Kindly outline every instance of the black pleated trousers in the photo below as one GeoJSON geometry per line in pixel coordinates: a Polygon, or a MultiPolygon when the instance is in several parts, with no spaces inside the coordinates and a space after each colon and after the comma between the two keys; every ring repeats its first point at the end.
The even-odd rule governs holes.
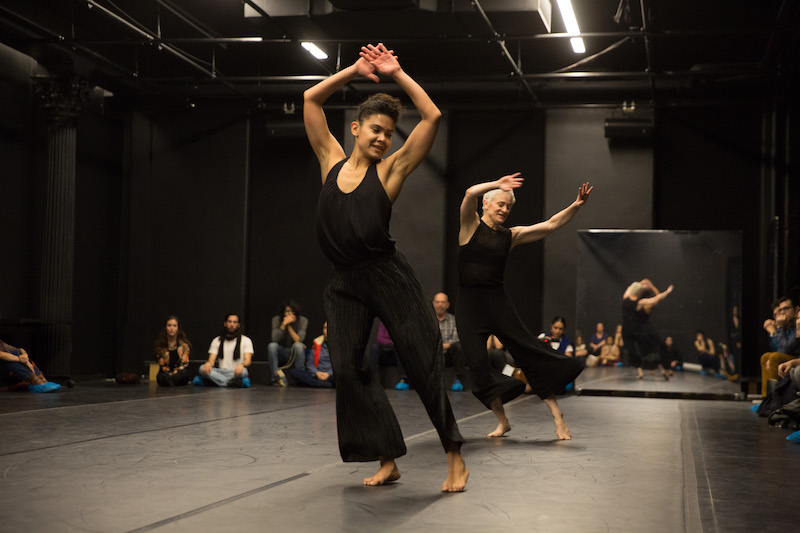
{"type": "Polygon", "coordinates": [[[421,399],[445,449],[452,443],[463,443],[444,385],[443,360],[441,336],[430,301],[426,298],[414,272],[400,252],[394,253],[366,264],[347,268],[334,268],[324,295],[324,305],[328,323],[328,342],[336,385],[336,410],[340,453],[343,460],[348,462],[377,460],[381,457],[397,458],[407,452],[398,422],[381,384],[374,377],[364,354],[375,316],[384,323],[395,345],[396,353],[421,399]]]}
{"type": "Polygon", "coordinates": [[[488,409],[493,400],[499,397],[506,403],[523,392],[525,386],[521,381],[503,375],[490,365],[486,345],[489,335],[495,334],[512,356],[516,365],[521,368],[534,393],[544,400],[560,392],[582,372],[583,366],[579,360],[556,352],[534,337],[524,325],[503,287],[463,287],[459,289],[456,312],[457,328],[460,340],[465,351],[473,385],[473,393],[488,409]]]}

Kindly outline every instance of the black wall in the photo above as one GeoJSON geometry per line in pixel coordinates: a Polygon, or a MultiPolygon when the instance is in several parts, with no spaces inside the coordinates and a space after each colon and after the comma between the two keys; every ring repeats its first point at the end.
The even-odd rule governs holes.
{"type": "MultiPolygon", "coordinates": [[[[323,320],[319,295],[329,268],[317,248],[313,217],[319,184],[317,167],[304,136],[274,137],[264,133],[264,118],[236,106],[217,104],[186,110],[177,102],[159,110],[120,107],[113,99],[86,109],[78,120],[76,256],[73,374],[86,375],[139,371],[167,314],[178,314],[195,345],[195,357],[203,357],[226,312],[241,312],[260,358],[265,346],[269,318],[282,298],[295,297],[305,305],[314,335],[323,320]]],[[[603,110],[569,109],[544,112],[446,110],[445,156],[428,162],[419,189],[406,189],[395,214],[396,237],[432,293],[444,287],[457,307],[456,268],[458,209],[466,187],[519,170],[527,177],[509,224],[530,224],[541,220],[572,202],[578,182],[586,179],[598,185],[589,204],[568,227],[544,241],[515,250],[509,265],[508,286],[526,323],[535,331],[564,306],[573,306],[575,230],[596,227],[652,227],[660,229],[741,230],[744,250],[743,329],[745,373],[753,374],[763,336],[760,328],[772,295],[798,279],[796,233],[780,205],[797,205],[796,169],[790,164],[796,153],[794,108],[787,103],[772,107],[657,108],[656,131],[651,148],[620,152],[602,137],[603,110]],[[774,239],[782,243],[775,271],[770,248],[774,239]],[[769,221],[776,215],[782,217],[782,228],[775,234],[769,221]],[[419,245],[414,236],[434,228],[419,245]],[[648,164],[652,153],[652,172],[642,171],[648,164]]],[[[0,187],[0,251],[0,314],[4,319],[37,318],[41,204],[44,169],[43,123],[32,97],[30,76],[41,68],[28,58],[2,46],[0,56],[0,153],[4,166],[0,187]]],[[[344,111],[329,116],[333,132],[346,130],[344,111]]]]}

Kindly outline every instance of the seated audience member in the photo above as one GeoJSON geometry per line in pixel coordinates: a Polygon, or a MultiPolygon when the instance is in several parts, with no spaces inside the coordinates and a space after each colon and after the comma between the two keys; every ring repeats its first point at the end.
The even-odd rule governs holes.
{"type": "Polygon", "coordinates": [[[572,356],[574,352],[574,348],[572,342],[564,333],[566,325],[566,321],[563,317],[557,316],[551,320],[550,333],[541,333],[538,338],[547,344],[553,349],[558,352],[568,356],[572,356]]]}
{"type": "Polygon", "coordinates": [[[667,336],[664,341],[664,350],[663,354],[664,358],[663,364],[670,376],[674,375],[674,371],[682,369],[683,360],[681,355],[671,336],[667,336]]]}
{"type": "Polygon", "coordinates": [[[10,378],[12,389],[27,388],[28,392],[39,393],[53,392],[60,389],[62,385],[47,380],[41,371],[30,358],[25,349],[15,347],[0,340],[0,374],[3,379],[10,378]]]}
{"type": "Polygon", "coordinates": [[[194,378],[193,383],[198,386],[209,385],[214,385],[222,387],[249,387],[251,383],[247,367],[250,365],[254,351],[252,340],[243,334],[239,314],[228,314],[223,325],[223,330],[220,336],[213,339],[208,351],[208,361],[199,368],[199,375],[194,378]]]}
{"type": "Polygon", "coordinates": [[[719,359],[716,354],[713,340],[706,337],[705,333],[701,330],[696,330],[696,338],[694,342],[694,348],[698,361],[702,368],[700,374],[705,375],[709,373],[716,376],[723,377],[719,372],[719,359]]]}
{"type": "Polygon", "coordinates": [[[491,366],[501,372],[505,369],[506,365],[515,366],[514,360],[510,353],[506,350],[503,345],[495,335],[490,335],[487,341],[487,351],[491,366]]]}
{"type": "Polygon", "coordinates": [[[595,332],[590,339],[589,348],[589,353],[599,356],[603,345],[605,343],[605,339],[609,337],[608,333],[604,332],[604,323],[597,323],[595,332]]]}
{"type": "Polygon", "coordinates": [[[455,372],[455,380],[450,390],[457,391],[463,391],[463,382],[466,376],[465,361],[465,355],[460,343],[456,327],[456,321],[455,316],[448,312],[450,305],[448,296],[444,293],[440,292],[435,295],[433,301],[433,305],[435,313],[439,326],[443,344],[443,351],[445,359],[445,365],[453,365],[455,372]]]}
{"type": "Polygon", "coordinates": [[[396,357],[394,345],[388,331],[382,322],[379,322],[376,339],[376,343],[370,348],[370,360],[372,368],[377,371],[380,366],[396,366],[399,376],[399,380],[395,387],[398,390],[410,390],[407,376],[398,357],[396,357]]]}
{"type": "Polygon", "coordinates": [[[272,318],[271,341],[268,346],[268,359],[273,385],[286,387],[288,383],[285,374],[279,367],[287,364],[292,357],[292,367],[303,371],[305,367],[305,353],[306,347],[304,343],[308,322],[307,318],[301,315],[299,305],[292,300],[288,300],[281,308],[280,313],[272,318]]]}
{"type": "Polygon", "coordinates": [[[299,384],[319,388],[330,388],[335,387],[335,382],[327,342],[327,321],[323,325],[323,334],[314,339],[311,348],[306,351],[305,358],[305,367],[303,371],[296,368],[291,369],[291,375],[296,379],[299,384]]]}
{"type": "Polygon", "coordinates": [[[607,336],[601,350],[599,357],[599,364],[603,366],[616,366],[620,361],[620,351],[614,342],[613,337],[607,336]]]}
{"type": "Polygon", "coordinates": [[[719,343],[718,347],[719,349],[719,360],[721,374],[726,377],[730,381],[738,381],[739,375],[736,370],[736,366],[733,354],[730,351],[727,345],[723,343],[719,343]]]}
{"type": "Polygon", "coordinates": [[[762,379],[762,396],[766,396],[768,380],[776,380],[778,376],[778,369],[781,364],[796,359],[800,350],[800,342],[797,335],[800,330],[797,326],[798,318],[797,308],[794,306],[791,298],[784,296],[776,300],[773,304],[773,318],[765,321],[763,326],[769,335],[769,346],[772,351],[762,355],[760,360],[762,379]]]}
{"type": "Polygon", "coordinates": [[[189,380],[188,367],[191,345],[176,316],[170,315],[167,320],[155,343],[155,359],[159,366],[159,371],[156,377],[159,386],[179,386],[188,384],[189,380]]]}
{"type": "Polygon", "coordinates": [[[588,356],[590,352],[587,348],[586,344],[583,342],[583,338],[581,334],[577,332],[576,336],[576,340],[574,346],[574,356],[580,358],[584,360],[588,356]]]}

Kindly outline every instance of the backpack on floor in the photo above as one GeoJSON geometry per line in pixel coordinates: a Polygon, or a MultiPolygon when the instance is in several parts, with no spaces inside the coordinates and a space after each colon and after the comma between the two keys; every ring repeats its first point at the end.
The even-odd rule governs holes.
{"type": "Polygon", "coordinates": [[[771,426],[783,428],[796,429],[800,426],[800,393],[798,393],[797,398],[787,403],[778,409],[772,412],[768,417],[768,422],[771,426]]]}

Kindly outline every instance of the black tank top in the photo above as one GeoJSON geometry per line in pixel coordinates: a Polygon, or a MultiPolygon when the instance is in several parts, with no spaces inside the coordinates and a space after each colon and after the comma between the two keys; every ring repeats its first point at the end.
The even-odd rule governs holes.
{"type": "Polygon", "coordinates": [[[649,314],[643,309],[637,309],[638,305],[638,301],[627,298],[624,298],[622,304],[622,320],[623,330],[628,333],[639,332],[645,328],[649,322],[649,314]]]}
{"type": "Polygon", "coordinates": [[[461,286],[502,286],[506,261],[511,246],[512,238],[511,231],[504,227],[496,231],[490,228],[481,220],[473,236],[467,244],[459,247],[458,258],[459,282],[461,286]]]}
{"type": "Polygon", "coordinates": [[[343,193],[337,183],[338,175],[347,158],[334,165],[329,173],[320,193],[317,211],[317,231],[319,243],[325,256],[337,266],[351,265],[386,255],[395,250],[395,242],[389,234],[389,226],[392,210],[392,205],[378,176],[375,163],[371,164],[360,184],[350,193],[343,193]]]}

